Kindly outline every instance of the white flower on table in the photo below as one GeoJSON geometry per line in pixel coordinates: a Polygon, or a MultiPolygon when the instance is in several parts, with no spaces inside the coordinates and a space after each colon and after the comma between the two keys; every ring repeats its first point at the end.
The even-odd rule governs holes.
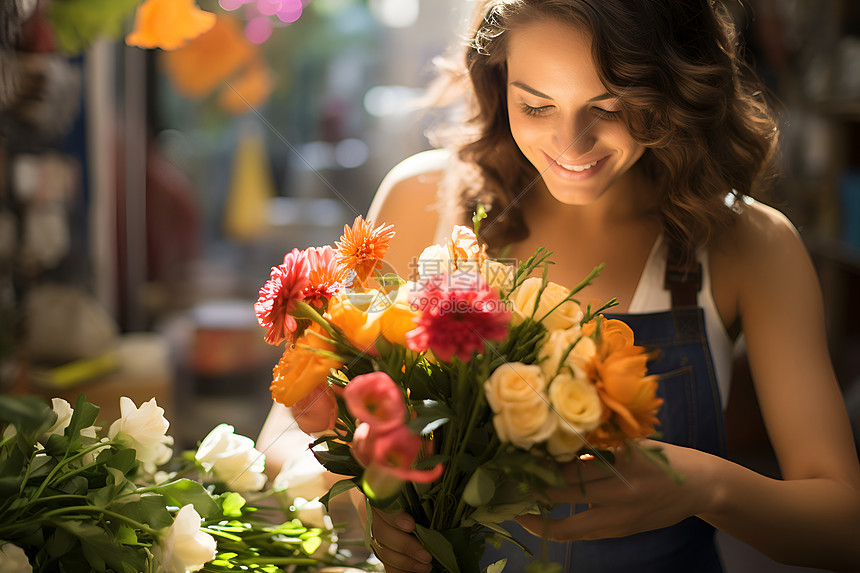
{"type": "Polygon", "coordinates": [[[209,433],[200,445],[195,457],[201,464],[205,471],[211,472],[215,479],[227,485],[230,489],[238,491],[259,491],[266,484],[266,477],[264,473],[265,455],[255,448],[254,441],[247,437],[235,434],[233,426],[226,424],[220,424],[209,433]]]}
{"type": "Polygon", "coordinates": [[[182,507],[177,514],[172,525],[168,528],[166,534],[155,547],[156,558],[160,565],[159,571],[164,571],[168,573],[184,573],[196,571],[202,568],[204,564],[214,559],[217,552],[217,545],[215,539],[207,533],[200,530],[202,519],[191,504],[182,507]]]}
{"type": "Polygon", "coordinates": [[[325,494],[328,489],[325,478],[326,470],[315,457],[310,449],[305,449],[284,464],[281,471],[275,479],[272,487],[276,492],[285,491],[290,499],[301,498],[307,500],[314,500],[325,494]]]}
{"type": "Polygon", "coordinates": [[[127,446],[136,450],[136,458],[144,464],[144,469],[150,473],[154,472],[156,466],[168,462],[172,456],[173,437],[165,435],[170,423],[164,418],[164,410],[158,406],[154,398],[142,404],[138,409],[132,400],[127,397],[120,397],[121,418],[114,422],[109,429],[108,435],[109,439],[116,439],[127,446]]]}
{"type": "Polygon", "coordinates": [[[4,573],[32,573],[33,570],[23,549],[11,543],[4,543],[0,545],[0,570],[4,573]]]}
{"type": "MultiPolygon", "coordinates": [[[[40,438],[40,443],[46,444],[51,435],[55,434],[62,436],[70,423],[74,410],[68,401],[60,398],[52,398],[52,409],[57,415],[57,420],[40,438]]],[[[93,439],[97,438],[95,426],[90,426],[81,430],[80,435],[93,439]]]]}

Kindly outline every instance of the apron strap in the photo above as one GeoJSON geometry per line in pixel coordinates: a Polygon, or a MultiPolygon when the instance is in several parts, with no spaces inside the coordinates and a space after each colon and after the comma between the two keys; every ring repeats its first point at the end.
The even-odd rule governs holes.
{"type": "Polygon", "coordinates": [[[669,244],[664,288],[670,291],[672,300],[672,308],[674,309],[698,306],[697,295],[702,285],[702,270],[701,265],[696,259],[684,254],[682,249],[673,242],[669,244]]]}

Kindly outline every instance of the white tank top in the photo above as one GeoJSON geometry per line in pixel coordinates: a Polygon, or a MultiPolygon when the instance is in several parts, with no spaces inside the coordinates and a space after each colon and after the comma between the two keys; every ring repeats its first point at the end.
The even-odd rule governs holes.
{"type": "MultiPolygon", "coordinates": [[[[710,275],[709,257],[707,249],[700,249],[697,254],[697,259],[702,268],[702,284],[697,298],[698,304],[703,310],[707,337],[710,348],[723,409],[727,403],[731,379],[734,344],[723,322],[714,300],[710,275]]],[[[667,311],[671,309],[671,292],[664,288],[668,249],[662,233],[655,240],[629,307],[628,313],[649,313],[667,311]]]]}

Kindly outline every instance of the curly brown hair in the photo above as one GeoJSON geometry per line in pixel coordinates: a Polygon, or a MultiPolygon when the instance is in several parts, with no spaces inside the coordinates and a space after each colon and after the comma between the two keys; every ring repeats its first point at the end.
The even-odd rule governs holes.
{"type": "Polygon", "coordinates": [[[507,107],[506,47],[510,29],[538,20],[553,19],[587,31],[593,39],[593,56],[600,79],[610,94],[620,98],[622,119],[635,140],[647,148],[639,164],[663,193],[659,207],[667,238],[686,248],[689,255],[731,225],[743,201],[726,201],[730,193],[736,199],[758,194],[774,175],[778,125],[754,73],[743,63],[728,13],[708,0],[484,0],[478,3],[464,61],[442,67],[436,93],[459,86],[457,92],[467,97],[470,118],[459,130],[459,140],[453,144],[465,166],[477,166],[480,178],[471,174],[460,179],[461,205],[470,214],[479,202],[490,207],[482,238],[494,248],[529,236],[516,195],[535,184],[541,176],[520,151],[511,135],[507,107]]]}

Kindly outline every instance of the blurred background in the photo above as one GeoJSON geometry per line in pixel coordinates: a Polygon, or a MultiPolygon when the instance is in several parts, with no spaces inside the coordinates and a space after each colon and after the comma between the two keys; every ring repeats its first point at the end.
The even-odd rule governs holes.
{"type": "MultiPolygon", "coordinates": [[[[189,32],[169,49],[139,47],[165,30],[144,30],[140,0],[3,0],[0,9],[0,391],[75,399],[80,392],[101,407],[105,420],[118,415],[119,395],[139,403],[154,397],[165,410],[179,448],[192,447],[220,422],[232,424],[240,434],[256,437],[270,408],[270,373],[282,350],[266,345],[252,309],[262,285],[289,249],[332,243],[357,215],[364,214],[381,179],[400,160],[431,145],[424,134],[434,119],[414,106],[431,75],[431,60],[457,39],[472,4],[467,0],[220,0],[167,0],[216,16],[204,33],[189,32]]],[[[727,0],[752,65],[781,107],[783,175],[766,200],[786,213],[803,234],[824,290],[830,350],[856,429],[860,427],[860,67],[860,2],[847,0],[727,0]]],[[[740,359],[728,407],[731,456],[769,475],[778,475],[744,365],[740,359]]]]}

